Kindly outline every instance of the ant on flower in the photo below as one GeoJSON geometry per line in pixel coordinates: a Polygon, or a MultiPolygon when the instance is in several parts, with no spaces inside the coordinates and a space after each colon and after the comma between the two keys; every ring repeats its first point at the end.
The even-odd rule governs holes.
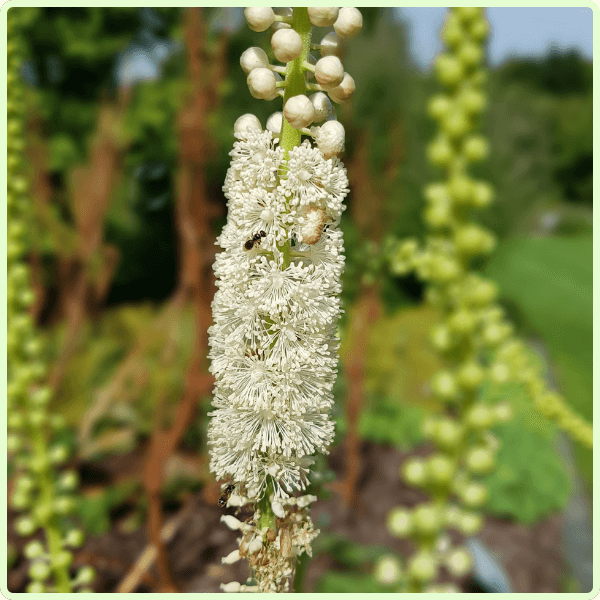
{"type": "Polygon", "coordinates": [[[260,245],[261,239],[262,238],[266,237],[266,232],[262,230],[258,233],[254,234],[252,238],[249,239],[245,242],[243,247],[245,251],[251,250],[254,246],[256,244],[260,245]]]}

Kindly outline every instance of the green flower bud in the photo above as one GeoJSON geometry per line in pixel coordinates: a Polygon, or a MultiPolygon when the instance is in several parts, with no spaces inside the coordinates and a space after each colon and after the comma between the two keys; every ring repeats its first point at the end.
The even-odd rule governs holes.
{"type": "Polygon", "coordinates": [[[460,46],[458,53],[458,58],[465,70],[471,69],[480,63],[483,57],[483,53],[480,47],[471,42],[466,42],[460,46]]]}
{"type": "Polygon", "coordinates": [[[456,377],[458,385],[469,391],[475,390],[482,382],[484,378],[484,369],[475,361],[467,361],[459,370],[456,377]]]}
{"type": "Polygon", "coordinates": [[[53,563],[56,568],[62,569],[67,568],[71,565],[73,558],[72,553],[66,550],[61,550],[53,559],[53,563]]]}
{"type": "Polygon", "coordinates": [[[471,179],[462,175],[458,175],[451,178],[448,185],[448,192],[453,202],[458,205],[470,205],[473,194],[473,183],[471,179]]]}
{"type": "Polygon", "coordinates": [[[52,390],[48,387],[41,387],[33,392],[30,399],[32,404],[37,407],[43,407],[47,405],[50,401],[52,397],[52,390]]]}
{"type": "Polygon", "coordinates": [[[429,459],[427,465],[427,471],[430,479],[436,484],[440,486],[447,486],[453,479],[455,472],[455,464],[450,458],[442,454],[436,454],[429,459]]]}
{"type": "Polygon", "coordinates": [[[452,107],[452,103],[449,97],[444,95],[435,95],[429,102],[427,108],[428,112],[433,119],[439,120],[443,118],[448,114],[452,107]]]}
{"type": "Polygon", "coordinates": [[[54,513],[52,505],[49,502],[40,500],[36,505],[33,511],[37,522],[44,526],[51,519],[54,513]]]}
{"type": "Polygon", "coordinates": [[[70,491],[74,490],[77,486],[79,481],[78,474],[74,471],[70,470],[62,473],[59,479],[58,484],[61,489],[65,491],[70,491]]]}
{"type": "MultiPolygon", "coordinates": [[[[445,118],[441,122],[440,126],[442,130],[450,139],[455,140],[464,136],[470,130],[471,125],[467,117],[463,111],[455,109],[447,114],[445,118]]],[[[451,153],[454,153],[453,148],[451,153]]]]}
{"type": "Polygon", "coordinates": [[[7,417],[7,422],[8,428],[13,429],[21,429],[25,424],[25,420],[22,414],[18,412],[10,412],[7,417]]]}
{"type": "Polygon", "coordinates": [[[400,581],[402,573],[399,561],[395,557],[389,556],[384,556],[379,559],[375,567],[374,574],[375,579],[380,583],[384,585],[392,585],[397,583],[400,581]]]}
{"type": "Polygon", "coordinates": [[[43,581],[47,579],[50,575],[50,569],[49,565],[45,562],[41,561],[36,561],[31,564],[29,571],[29,576],[33,579],[39,581],[43,581]]]}
{"type": "Polygon", "coordinates": [[[439,532],[443,525],[442,516],[438,508],[430,504],[421,504],[413,511],[413,524],[416,530],[422,535],[431,536],[439,532]]]}
{"type": "Polygon", "coordinates": [[[31,476],[24,474],[17,479],[16,484],[17,489],[21,490],[25,492],[29,492],[35,488],[35,480],[31,476]]]}
{"type": "Polygon", "coordinates": [[[446,22],[442,31],[442,38],[447,46],[453,49],[457,48],[464,40],[465,31],[462,27],[458,18],[453,13],[449,13],[446,22]]]}
{"type": "Polygon", "coordinates": [[[39,581],[35,581],[28,584],[28,585],[26,589],[28,593],[36,594],[38,593],[42,593],[46,592],[46,588],[43,583],[39,581]]]}
{"type": "Polygon", "coordinates": [[[17,520],[15,524],[15,529],[17,533],[21,536],[26,537],[30,537],[37,529],[35,521],[29,516],[24,516],[17,520]]]}
{"type": "Polygon", "coordinates": [[[461,91],[457,99],[458,106],[467,113],[465,114],[472,116],[480,114],[485,108],[487,101],[483,93],[474,88],[466,88],[461,91]]]}
{"type": "Polygon", "coordinates": [[[458,578],[463,577],[469,573],[473,565],[473,560],[470,551],[465,548],[456,548],[451,551],[444,561],[451,575],[458,578]]]}
{"type": "Polygon", "coordinates": [[[494,415],[490,406],[480,402],[469,408],[465,416],[465,422],[470,428],[484,430],[488,429],[494,422],[494,415]]]}
{"type": "Polygon", "coordinates": [[[16,510],[21,511],[30,506],[31,500],[28,494],[24,493],[20,490],[16,489],[11,498],[11,506],[16,510]]]}
{"type": "Polygon", "coordinates": [[[450,208],[447,204],[438,204],[429,207],[422,213],[427,224],[433,229],[439,229],[450,226],[452,220],[452,216],[450,208]]]}
{"type": "Polygon", "coordinates": [[[457,523],[457,527],[460,532],[467,537],[477,534],[483,528],[483,519],[480,513],[468,512],[462,514],[457,523]]]}
{"type": "Polygon", "coordinates": [[[490,378],[492,382],[499,385],[505,383],[510,379],[511,371],[508,365],[504,363],[500,362],[496,362],[491,366],[490,371],[490,378]]]}
{"type": "Polygon", "coordinates": [[[411,485],[418,487],[425,483],[426,479],[426,469],[424,461],[422,459],[414,458],[409,458],[403,465],[401,469],[401,474],[406,482],[411,485]]]}
{"type": "Polygon", "coordinates": [[[484,484],[477,482],[471,482],[465,486],[460,495],[465,505],[472,507],[480,507],[487,501],[488,495],[487,489],[484,484]]]}
{"type": "Polygon", "coordinates": [[[473,224],[466,224],[455,232],[455,243],[457,251],[461,254],[471,256],[479,254],[485,254],[491,252],[495,246],[495,239],[490,233],[477,225],[473,224]]]}
{"type": "Polygon", "coordinates": [[[449,527],[456,528],[458,525],[462,516],[461,511],[457,505],[452,504],[445,507],[444,516],[445,524],[449,527]]]}
{"type": "Polygon", "coordinates": [[[43,425],[46,420],[46,415],[43,410],[33,409],[29,414],[29,419],[30,423],[34,428],[39,429],[43,425]]]}
{"type": "Polygon", "coordinates": [[[437,574],[437,562],[433,554],[422,550],[412,555],[408,562],[408,570],[410,577],[421,582],[425,582],[435,578],[437,574]]]}
{"type": "Polygon", "coordinates": [[[31,560],[42,557],[46,553],[43,544],[37,540],[33,540],[26,545],[24,549],[24,553],[27,558],[31,560]]]}
{"type": "Polygon", "coordinates": [[[475,316],[470,312],[463,309],[459,309],[448,318],[447,323],[451,330],[458,335],[466,335],[471,332],[475,325],[475,316]]]}
{"type": "Polygon", "coordinates": [[[479,7],[456,7],[452,10],[462,24],[469,24],[481,18],[482,16],[482,9],[479,7]]]}
{"type": "Polygon", "coordinates": [[[89,566],[83,566],[77,573],[77,581],[82,584],[88,584],[93,582],[96,576],[96,573],[93,567],[89,566]]]}
{"type": "Polygon", "coordinates": [[[507,422],[511,420],[514,416],[514,412],[513,408],[511,404],[507,402],[503,402],[496,405],[493,410],[496,419],[501,422],[507,422]]]}
{"type": "Polygon", "coordinates": [[[465,460],[467,468],[474,473],[486,473],[492,470],[494,466],[494,454],[486,447],[476,447],[469,450],[466,456],[466,460],[465,460]]]}
{"type": "Polygon", "coordinates": [[[463,434],[462,429],[455,421],[448,419],[444,419],[439,425],[435,433],[434,441],[444,450],[451,451],[455,449],[462,440],[462,436],[463,434]]]}
{"type": "Polygon", "coordinates": [[[488,36],[489,32],[489,26],[487,22],[483,17],[472,22],[470,28],[470,34],[476,42],[480,42],[484,40],[488,36]]]}
{"type": "Polygon", "coordinates": [[[56,499],[54,503],[54,507],[57,514],[66,515],[70,513],[74,510],[75,506],[75,500],[71,497],[64,496],[56,499]]]}
{"type": "Polygon", "coordinates": [[[7,438],[7,451],[12,454],[16,452],[21,448],[22,444],[21,440],[19,436],[15,434],[9,434],[7,438]]]}
{"type": "Polygon", "coordinates": [[[435,349],[439,352],[446,352],[451,349],[453,345],[453,341],[451,333],[448,327],[442,324],[438,324],[433,327],[430,336],[430,340],[435,349]]]}
{"type": "Polygon", "coordinates": [[[454,150],[448,138],[444,136],[439,136],[438,138],[428,145],[427,152],[430,162],[435,165],[442,167],[447,167],[450,163],[454,155],[454,150]]]}
{"type": "Polygon", "coordinates": [[[411,513],[407,510],[400,507],[396,507],[389,512],[386,523],[389,532],[396,537],[405,538],[409,536],[413,530],[413,522],[411,513]]]}
{"type": "Polygon", "coordinates": [[[496,297],[498,292],[498,288],[493,282],[481,279],[480,278],[471,293],[469,299],[472,304],[478,306],[484,306],[492,302],[496,297]]]}
{"type": "Polygon", "coordinates": [[[458,396],[459,390],[454,377],[449,371],[438,371],[433,377],[431,383],[431,389],[435,396],[445,401],[454,401],[458,396]]]}
{"type": "Polygon", "coordinates": [[[67,446],[63,444],[56,444],[50,451],[50,461],[54,464],[60,464],[67,460],[69,456],[69,450],[67,446]]]}
{"type": "Polygon", "coordinates": [[[441,82],[444,85],[451,88],[456,86],[464,79],[464,71],[461,63],[453,56],[446,54],[444,54],[439,56],[435,64],[436,71],[438,78],[441,82]]]}
{"type": "Polygon", "coordinates": [[[478,135],[474,136],[471,136],[465,140],[462,150],[466,158],[470,162],[479,162],[487,158],[489,154],[489,146],[487,141],[483,136],[478,135]]]}
{"type": "Polygon", "coordinates": [[[83,543],[85,538],[83,531],[74,529],[67,532],[65,539],[65,545],[71,547],[76,548],[80,547],[83,543]]]}

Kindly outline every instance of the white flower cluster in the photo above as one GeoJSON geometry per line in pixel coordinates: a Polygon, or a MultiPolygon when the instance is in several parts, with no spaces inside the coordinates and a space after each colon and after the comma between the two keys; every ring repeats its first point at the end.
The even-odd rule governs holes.
{"type": "Polygon", "coordinates": [[[325,452],[333,437],[333,424],[328,415],[333,400],[332,389],[338,368],[336,328],[339,311],[340,276],[344,265],[342,232],[337,228],[349,186],[345,170],[337,157],[327,159],[307,140],[289,152],[288,161],[270,131],[262,131],[250,117],[243,116],[246,132],[237,132],[230,166],[223,189],[228,200],[228,220],[217,243],[225,250],[218,254],[215,264],[218,288],[213,303],[214,324],[210,329],[211,367],[216,383],[209,436],[212,470],[220,477],[244,485],[250,497],[260,497],[269,480],[277,497],[286,497],[291,491],[303,489],[313,453],[325,452]]]}
{"type": "Polygon", "coordinates": [[[342,232],[338,229],[348,189],[347,172],[337,156],[344,150],[344,127],[336,121],[331,101],[342,102],[354,91],[354,81],[345,73],[337,55],[339,35],[349,37],[359,30],[363,20],[357,8],[281,8],[255,7],[244,11],[250,28],[258,32],[274,27],[271,43],[274,57],[287,66],[273,66],[264,50],[254,46],[243,53],[240,61],[252,96],[269,101],[283,95],[284,109],[269,116],[264,131],[257,117],[246,113],[235,122],[232,159],[223,190],[228,201],[228,220],[217,242],[223,250],[214,261],[218,288],[213,303],[213,325],[209,330],[211,369],[216,382],[208,437],[212,472],[235,486],[236,494],[229,499],[228,506],[253,505],[254,519],[243,523],[231,516],[225,518],[228,525],[243,532],[238,549],[223,560],[230,563],[246,557],[252,567],[253,585],[231,582],[221,587],[228,592],[287,592],[298,555],[310,552],[311,543],[316,534],[307,507],[313,496],[290,496],[306,488],[309,468],[316,453],[327,453],[335,429],[329,414],[333,401],[332,390],[337,373],[338,355],[337,324],[340,314],[340,278],[344,265],[342,232]],[[318,61],[309,54],[312,26],[335,28],[313,49],[321,49],[322,58],[318,61]],[[317,92],[307,98],[306,91],[317,92]]]}

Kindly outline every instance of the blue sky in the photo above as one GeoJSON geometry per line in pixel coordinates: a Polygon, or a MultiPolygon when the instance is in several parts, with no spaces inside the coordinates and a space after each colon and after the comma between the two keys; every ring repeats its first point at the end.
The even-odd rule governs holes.
{"type": "MultiPolygon", "coordinates": [[[[489,59],[492,65],[497,65],[510,56],[540,56],[546,53],[552,42],[561,48],[578,48],[585,57],[592,59],[593,36],[592,24],[593,16],[592,9],[583,7],[561,8],[491,7],[487,9],[487,15],[491,28],[488,51],[489,59]]],[[[448,9],[441,7],[424,7],[416,8],[405,7],[397,9],[398,15],[409,25],[411,57],[420,68],[428,68],[441,48],[439,33],[448,9]]]]}

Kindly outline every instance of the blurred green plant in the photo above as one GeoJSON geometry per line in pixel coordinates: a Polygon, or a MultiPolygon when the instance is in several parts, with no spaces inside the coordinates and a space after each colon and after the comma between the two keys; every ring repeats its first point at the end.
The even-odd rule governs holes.
{"type": "Polygon", "coordinates": [[[70,592],[77,588],[85,592],[94,578],[93,570],[84,566],[73,579],[69,571],[73,557],[71,549],[81,546],[84,540],[84,532],[75,528],[70,517],[76,508],[78,479],[76,472],[59,470],[69,456],[69,446],[59,439],[65,427],[64,419],[48,410],[53,391],[44,382],[47,372],[47,364],[43,358],[43,339],[35,330],[34,321],[28,310],[34,300],[26,258],[29,244],[31,213],[30,185],[25,157],[25,117],[24,86],[21,77],[21,67],[27,51],[24,32],[37,16],[36,9],[13,8],[8,15],[8,72],[7,76],[8,184],[7,203],[8,215],[7,314],[8,318],[7,351],[8,356],[7,373],[8,436],[7,445],[9,456],[16,468],[16,479],[10,499],[12,507],[25,513],[14,523],[18,535],[29,537],[42,528],[44,541],[33,540],[25,546],[25,557],[30,560],[28,592],[70,592]]]}
{"type": "MultiPolygon", "coordinates": [[[[434,96],[428,105],[429,113],[439,122],[439,132],[427,149],[428,160],[445,171],[445,180],[425,187],[427,205],[423,215],[430,231],[423,249],[414,238],[398,244],[390,243],[392,270],[400,274],[413,270],[428,283],[426,299],[442,312],[442,320],[432,331],[431,340],[438,353],[447,360],[447,368],[436,373],[431,382],[432,391],[447,407],[446,417],[430,416],[423,424],[424,432],[437,446],[436,452],[426,460],[410,459],[402,466],[402,475],[408,483],[427,490],[434,500],[411,511],[399,508],[390,513],[389,528],[395,535],[412,538],[418,547],[406,568],[407,591],[427,591],[443,563],[454,577],[465,575],[471,569],[472,559],[466,547],[442,552],[438,548],[444,528],[455,527],[465,535],[474,535],[484,524],[480,512],[491,496],[482,476],[491,472],[497,464],[498,438],[489,432],[492,425],[510,420],[515,409],[505,400],[491,406],[481,398],[482,384],[487,380],[499,384],[515,381],[524,386],[535,407],[584,445],[592,447],[591,427],[572,412],[558,395],[547,391],[539,364],[513,334],[513,328],[495,302],[498,287],[469,270],[475,258],[488,254],[495,248],[496,240],[489,232],[470,220],[472,210],[488,206],[493,198],[493,190],[486,182],[470,177],[467,172],[468,165],[483,161],[490,154],[487,139],[473,132],[487,101],[483,88],[488,76],[482,65],[483,45],[489,28],[479,8],[451,8],[441,35],[447,48],[436,60],[436,76],[448,93],[434,96]],[[449,503],[451,495],[456,495],[469,512],[449,503]]],[[[520,512],[521,519],[532,519],[539,515],[536,510],[547,510],[547,500],[560,501],[542,485],[535,498],[530,497],[520,512]]],[[[495,507],[502,506],[501,497],[495,507]]]]}

